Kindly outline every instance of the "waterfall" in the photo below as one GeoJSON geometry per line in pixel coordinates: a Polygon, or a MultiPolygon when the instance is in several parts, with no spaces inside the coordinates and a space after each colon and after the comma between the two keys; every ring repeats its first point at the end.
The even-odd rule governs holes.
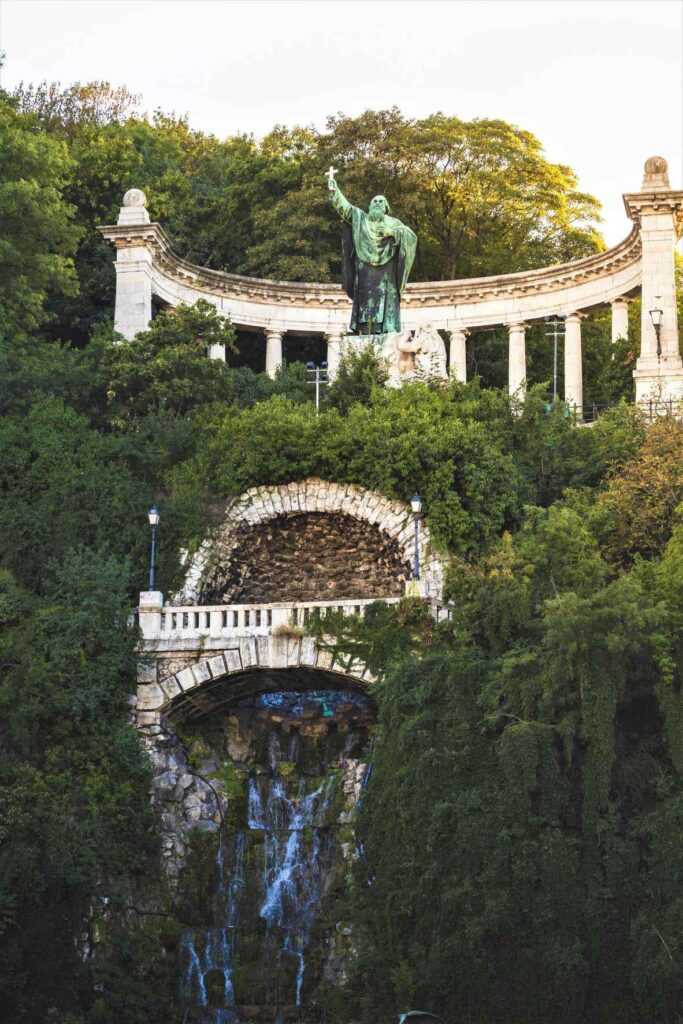
{"type": "Polygon", "coordinates": [[[232,975],[233,963],[236,947],[236,930],[238,914],[238,902],[244,883],[245,834],[240,830],[234,838],[232,871],[228,880],[225,867],[224,846],[222,839],[219,843],[216,859],[218,897],[224,906],[223,926],[198,931],[186,928],[181,937],[181,962],[183,966],[181,986],[182,1003],[208,1009],[210,1024],[228,1024],[236,1019],[234,1011],[228,1009],[234,1006],[234,991],[232,975]],[[223,993],[222,1000],[227,1006],[209,1009],[208,977],[213,973],[223,976],[223,993]]]}
{"type": "Polygon", "coordinates": [[[300,1007],[305,969],[305,955],[311,928],[320,905],[322,885],[321,853],[321,831],[330,803],[332,792],[329,777],[310,793],[305,793],[305,780],[301,778],[295,797],[288,796],[285,782],[277,768],[278,759],[277,736],[273,736],[271,747],[271,777],[251,777],[249,781],[248,802],[248,828],[264,831],[263,898],[259,912],[270,930],[277,929],[281,938],[280,951],[294,955],[298,961],[295,997],[296,1005],[300,1007]],[[311,836],[309,844],[305,838],[307,831],[311,836]]]}
{"type": "Polygon", "coordinates": [[[180,997],[187,1024],[238,1024],[240,1005],[269,1007],[264,1019],[284,1022],[285,1014],[303,1005],[306,983],[315,985],[320,971],[311,958],[313,932],[325,892],[338,873],[342,851],[335,829],[342,806],[348,815],[349,791],[341,787],[340,765],[361,764],[358,758],[366,743],[367,700],[359,695],[332,691],[292,692],[262,694],[249,703],[253,754],[239,766],[245,781],[235,818],[222,828],[215,860],[215,879],[211,893],[209,926],[184,929],[180,944],[180,997]],[[338,716],[345,729],[329,724],[330,709],[338,716]],[[348,724],[355,714],[362,720],[357,732],[348,724]],[[316,702],[322,711],[315,715],[316,702]]]}

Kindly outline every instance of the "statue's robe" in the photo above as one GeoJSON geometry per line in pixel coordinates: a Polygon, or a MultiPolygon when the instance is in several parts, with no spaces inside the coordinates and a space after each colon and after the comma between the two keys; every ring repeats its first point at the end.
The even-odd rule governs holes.
{"type": "Polygon", "coordinates": [[[401,330],[400,299],[414,261],[417,241],[416,234],[399,220],[386,214],[381,221],[373,221],[365,211],[351,205],[336,185],[331,194],[332,203],[344,221],[342,241],[343,263],[343,285],[347,294],[353,301],[350,329],[352,333],[387,333],[401,330]]]}

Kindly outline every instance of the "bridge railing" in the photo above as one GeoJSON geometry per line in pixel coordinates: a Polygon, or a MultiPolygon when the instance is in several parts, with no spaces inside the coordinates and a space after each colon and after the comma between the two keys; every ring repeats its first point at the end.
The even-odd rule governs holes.
{"type": "Polygon", "coordinates": [[[252,604],[238,604],[207,606],[162,605],[151,614],[141,605],[140,626],[144,640],[197,639],[203,637],[218,639],[233,636],[264,636],[290,629],[303,628],[315,617],[324,618],[332,613],[364,615],[367,606],[377,600],[390,604],[399,602],[399,597],[382,597],[382,598],[252,604]]]}
{"type": "MultiPolygon", "coordinates": [[[[346,615],[364,615],[368,605],[378,601],[388,604],[398,604],[400,597],[362,598],[315,601],[217,605],[205,606],[164,605],[162,595],[155,592],[142,592],[138,621],[144,641],[220,639],[236,636],[265,636],[299,629],[304,630],[316,618],[322,619],[334,613],[346,615]]],[[[451,615],[445,606],[440,606],[432,611],[439,622],[451,615]]]]}

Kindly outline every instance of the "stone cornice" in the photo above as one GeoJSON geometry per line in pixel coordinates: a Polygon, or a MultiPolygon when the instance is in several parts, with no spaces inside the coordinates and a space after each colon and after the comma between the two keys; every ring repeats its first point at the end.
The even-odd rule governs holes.
{"type": "MultiPolygon", "coordinates": [[[[158,222],[149,224],[100,226],[98,230],[119,249],[142,247],[150,250],[156,267],[168,278],[186,287],[216,296],[272,306],[317,308],[327,310],[346,309],[350,302],[340,286],[331,284],[287,282],[249,277],[203,268],[183,259],[174,253],[169,239],[158,222]]],[[[638,261],[641,255],[640,229],[636,223],[629,236],[613,248],[582,259],[528,271],[478,278],[408,284],[403,300],[404,308],[437,307],[450,308],[465,303],[487,302],[494,299],[521,298],[560,290],[607,276],[638,261]]],[[[660,202],[670,196],[683,197],[681,193],[653,193],[652,201],[660,202]]],[[[634,194],[633,198],[645,198],[640,194],[634,194]]]]}
{"type": "Polygon", "coordinates": [[[634,193],[626,193],[623,197],[625,208],[628,216],[636,225],[640,225],[642,213],[648,214],[669,213],[673,215],[679,236],[683,231],[683,190],[653,190],[634,193]]]}

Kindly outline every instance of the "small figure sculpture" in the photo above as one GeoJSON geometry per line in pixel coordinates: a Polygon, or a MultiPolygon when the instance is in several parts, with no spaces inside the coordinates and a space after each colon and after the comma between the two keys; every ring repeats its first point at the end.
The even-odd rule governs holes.
{"type": "Polygon", "coordinates": [[[417,241],[416,234],[399,220],[391,216],[388,200],[382,195],[375,196],[370,203],[367,213],[351,204],[341,192],[334,178],[335,169],[331,167],[327,173],[328,185],[332,204],[345,222],[342,239],[344,289],[353,302],[350,330],[352,334],[383,334],[400,331],[400,299],[414,261],[417,241]]]}
{"type": "Polygon", "coordinates": [[[415,332],[409,331],[396,336],[396,374],[392,375],[397,386],[409,379],[427,381],[447,378],[446,359],[446,350],[443,340],[432,324],[425,324],[415,332]]]}

